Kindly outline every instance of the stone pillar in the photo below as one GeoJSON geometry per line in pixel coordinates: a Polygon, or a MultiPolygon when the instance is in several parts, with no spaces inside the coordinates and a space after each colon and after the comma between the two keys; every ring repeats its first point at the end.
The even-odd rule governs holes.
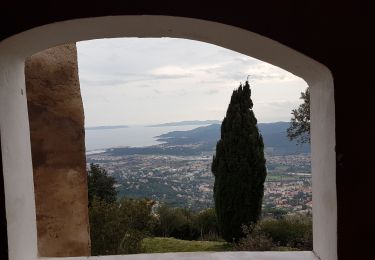
{"type": "Polygon", "coordinates": [[[88,200],[85,149],[84,114],[78,75],[77,52],[75,44],[68,44],[49,49],[34,55],[26,60],[25,71],[26,87],[30,125],[30,132],[34,180],[39,256],[85,256],[90,255],[90,243],[88,213],[88,200]]]}

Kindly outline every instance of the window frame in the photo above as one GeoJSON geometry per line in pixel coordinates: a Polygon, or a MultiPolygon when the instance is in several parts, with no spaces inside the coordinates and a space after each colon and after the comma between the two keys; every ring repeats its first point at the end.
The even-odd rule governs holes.
{"type": "MultiPolygon", "coordinates": [[[[167,37],[182,38],[206,42],[239,52],[282,68],[304,79],[310,87],[311,95],[311,140],[313,215],[313,252],[239,252],[187,253],[148,254],[134,255],[89,257],[89,259],[123,259],[200,259],[204,257],[211,259],[253,259],[314,259],[337,260],[337,209],[336,186],[334,90],[332,75],[328,68],[308,57],[290,48],[270,39],[243,29],[219,23],[197,19],[177,17],[143,15],[145,16],[118,16],[98,17],[64,21],[34,28],[0,42],[0,107],[1,145],[2,151],[8,238],[9,260],[52,259],[69,260],[74,258],[44,258],[38,256],[33,178],[29,127],[25,89],[24,63],[26,58],[39,51],[66,43],[93,39],[123,37],[167,37]]],[[[88,259],[86,257],[79,257],[74,260],[88,259]]]]}

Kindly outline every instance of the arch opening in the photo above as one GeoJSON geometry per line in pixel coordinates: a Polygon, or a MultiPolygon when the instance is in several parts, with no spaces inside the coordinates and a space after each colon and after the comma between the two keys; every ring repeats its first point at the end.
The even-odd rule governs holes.
{"type": "MultiPolygon", "coordinates": [[[[274,41],[248,31],[222,24],[194,19],[162,16],[120,16],[118,17],[101,17],[67,21],[35,28],[0,42],[0,53],[3,58],[0,62],[1,106],[2,146],[9,148],[3,153],[4,179],[9,185],[5,188],[7,215],[14,217],[8,224],[9,254],[10,259],[30,259],[30,255],[37,258],[36,239],[35,207],[32,183],[32,170],[26,98],[20,92],[25,89],[23,69],[25,58],[42,50],[68,42],[74,42],[91,39],[111,37],[165,37],[184,38],[202,41],[218,45],[262,60],[282,68],[304,79],[311,88],[312,157],[314,215],[314,253],[322,259],[337,259],[337,254],[335,172],[335,148],[333,82],[328,69],[315,61],[293,50],[274,41]],[[22,240],[18,238],[26,232],[22,240]],[[26,206],[20,210],[21,204],[26,206]]],[[[293,253],[293,259],[314,259],[314,254],[306,253],[293,253]]],[[[279,253],[270,254],[270,259],[281,257],[279,253]]]]}

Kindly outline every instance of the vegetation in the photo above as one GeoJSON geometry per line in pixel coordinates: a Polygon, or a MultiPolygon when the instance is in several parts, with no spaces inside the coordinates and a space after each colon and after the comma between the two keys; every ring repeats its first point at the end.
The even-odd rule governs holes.
{"type": "Polygon", "coordinates": [[[312,220],[311,216],[294,215],[292,216],[286,216],[276,219],[271,218],[262,220],[256,224],[252,224],[248,226],[242,226],[245,237],[241,238],[238,243],[234,246],[234,250],[259,251],[283,251],[312,250],[312,220]]]}
{"type": "Polygon", "coordinates": [[[279,219],[268,219],[262,220],[255,224],[251,224],[248,226],[243,225],[242,228],[244,235],[237,243],[230,243],[222,241],[219,237],[214,241],[200,240],[183,240],[170,237],[148,237],[142,240],[142,252],[149,253],[174,252],[212,251],[229,251],[233,250],[238,251],[285,251],[312,250],[312,223],[311,216],[304,216],[296,215],[294,216],[286,216],[279,219]]]}
{"type": "Polygon", "coordinates": [[[171,252],[214,251],[237,250],[255,251],[272,250],[312,250],[312,225],[311,216],[284,216],[277,219],[265,219],[249,226],[242,226],[244,237],[239,239],[238,243],[228,243],[222,240],[217,232],[218,227],[214,209],[210,209],[196,213],[180,208],[173,208],[163,205],[153,215],[153,202],[149,200],[129,199],[122,199],[113,203],[108,203],[95,197],[90,208],[90,228],[92,255],[102,255],[171,252]],[[163,231],[166,237],[159,237],[163,231]]]}
{"type": "Polygon", "coordinates": [[[303,99],[304,102],[296,109],[292,110],[291,126],[287,130],[287,135],[291,141],[296,139],[298,143],[310,143],[310,92],[308,87],[306,91],[301,93],[300,99],[303,99]]]}
{"type": "Polygon", "coordinates": [[[166,205],[162,205],[158,210],[158,226],[156,232],[157,235],[161,235],[164,237],[173,237],[183,239],[195,239],[199,236],[196,231],[193,227],[193,214],[191,210],[182,208],[173,208],[166,205]]]}
{"type": "Polygon", "coordinates": [[[293,216],[286,216],[282,218],[278,219],[266,219],[261,222],[261,228],[267,236],[271,237],[276,247],[277,246],[281,246],[285,247],[296,248],[300,250],[312,250],[312,220],[311,216],[304,216],[297,215],[293,216]]]}
{"type": "Polygon", "coordinates": [[[151,213],[153,202],[149,200],[136,200],[123,198],[117,201],[116,198],[117,193],[114,186],[115,182],[114,178],[108,175],[106,170],[95,164],[91,164],[88,175],[89,210],[90,234],[92,255],[125,254],[141,252],[141,242],[143,238],[151,234],[157,221],[151,213]]]}
{"type": "Polygon", "coordinates": [[[155,225],[155,218],[151,213],[152,201],[144,200],[122,199],[112,203],[108,203],[95,197],[89,210],[91,243],[92,251],[92,255],[125,254],[141,252],[141,242],[143,238],[151,235],[155,225]]]}
{"type": "Polygon", "coordinates": [[[270,251],[273,246],[272,240],[262,229],[261,225],[258,223],[253,223],[248,226],[244,225],[242,226],[243,232],[245,236],[239,240],[239,241],[235,246],[235,250],[242,251],[270,251]]]}
{"type": "Polygon", "coordinates": [[[221,138],[218,142],[216,148],[216,154],[213,158],[212,171],[215,177],[214,192],[215,207],[218,221],[222,237],[228,242],[237,241],[244,235],[240,226],[255,223],[259,220],[261,212],[262,201],[264,190],[264,183],[266,176],[266,171],[264,153],[264,146],[262,137],[259,133],[257,126],[257,121],[254,114],[250,87],[247,80],[244,86],[240,85],[238,89],[233,91],[229,106],[221,127],[221,138]]]}
{"type": "Polygon", "coordinates": [[[172,249],[181,251],[198,250],[206,251],[209,250],[221,250],[226,243],[222,242],[196,241],[195,242],[189,241],[184,242],[176,239],[193,240],[208,238],[220,239],[217,232],[218,228],[213,209],[209,209],[198,213],[194,213],[190,210],[179,208],[173,208],[163,205],[158,209],[157,215],[152,213],[153,202],[148,200],[128,199],[122,199],[112,203],[108,203],[95,197],[89,209],[92,255],[128,254],[134,253],[148,252],[153,249],[155,252],[172,249]],[[157,239],[153,240],[149,237],[160,236],[161,234],[170,240],[157,239]],[[164,245],[169,241],[173,241],[172,245],[164,245]],[[185,245],[186,249],[182,249],[185,245]]]}
{"type": "MultiPolygon", "coordinates": [[[[136,199],[124,198],[117,200],[113,196],[116,192],[114,186],[114,179],[108,175],[106,171],[98,165],[91,164],[88,176],[88,188],[91,199],[89,206],[89,214],[92,255],[127,254],[144,252],[142,241],[147,237],[157,236],[172,237],[188,240],[197,239],[216,239],[219,237],[218,232],[218,228],[214,209],[209,209],[199,212],[193,212],[189,209],[168,207],[167,205],[162,205],[157,209],[156,214],[153,211],[154,201],[145,199],[136,199]]],[[[210,249],[215,243],[208,246],[204,243],[200,244],[210,249]]]]}
{"type": "Polygon", "coordinates": [[[218,227],[215,210],[211,208],[198,212],[193,212],[189,209],[181,208],[174,208],[166,205],[159,206],[157,213],[157,225],[154,232],[155,236],[172,237],[187,240],[219,240],[219,234],[218,227]]]}
{"type": "MultiPolygon", "coordinates": [[[[89,193],[90,197],[89,214],[92,255],[102,255],[148,253],[169,252],[213,251],[236,250],[312,250],[312,223],[311,216],[289,216],[284,210],[266,209],[263,213],[263,219],[258,222],[254,221],[246,222],[237,216],[235,220],[246,225],[241,225],[241,234],[236,238],[228,243],[223,240],[222,231],[215,209],[211,208],[200,211],[193,211],[187,208],[172,207],[166,204],[156,205],[154,201],[146,199],[132,199],[126,198],[116,199],[115,181],[113,177],[109,176],[105,170],[98,165],[91,164],[88,174],[89,193]]],[[[251,184],[256,180],[245,175],[248,165],[238,167],[239,176],[244,180],[237,191],[231,190],[231,186],[222,186],[225,190],[225,194],[236,199],[231,207],[247,214],[246,210],[250,204],[240,204],[244,201],[248,203],[252,201],[247,198],[237,197],[235,193],[239,191],[245,197],[246,193],[240,189],[248,186],[244,184],[251,184]]],[[[235,138],[226,132],[227,141],[235,138]]],[[[255,135],[262,139],[258,132],[249,137],[252,141],[255,135]]],[[[233,148],[227,149],[241,155],[239,151],[233,148]]],[[[244,158],[239,165],[244,161],[254,162],[244,158]]],[[[233,163],[231,158],[224,162],[233,163]]],[[[241,180],[237,180],[237,184],[241,184],[241,180]]],[[[250,185],[251,192],[254,186],[250,185]]],[[[233,226],[234,220],[229,223],[233,226]]],[[[224,222],[221,226],[227,226],[224,222]]],[[[256,172],[252,167],[252,172],[256,172]]]]}
{"type": "Polygon", "coordinates": [[[214,241],[220,239],[219,232],[219,228],[217,220],[216,213],[214,208],[209,208],[209,209],[199,212],[195,217],[194,223],[195,227],[199,233],[201,241],[202,240],[210,240],[214,241]]]}
{"type": "Polygon", "coordinates": [[[232,245],[226,242],[220,241],[197,241],[181,240],[173,238],[156,237],[152,238],[145,238],[142,242],[144,253],[154,253],[177,252],[186,252],[207,251],[226,251],[231,250],[232,245]]]}
{"type": "Polygon", "coordinates": [[[95,197],[108,203],[111,203],[116,201],[117,192],[114,186],[115,182],[115,179],[107,174],[106,170],[102,168],[97,164],[90,163],[90,168],[88,172],[88,179],[87,177],[88,185],[88,191],[89,207],[93,201],[95,197]]]}

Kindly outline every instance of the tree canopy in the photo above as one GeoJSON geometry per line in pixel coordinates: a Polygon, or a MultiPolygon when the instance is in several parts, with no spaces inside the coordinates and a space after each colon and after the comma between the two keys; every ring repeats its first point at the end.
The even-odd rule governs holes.
{"type": "Polygon", "coordinates": [[[116,182],[114,178],[108,175],[107,171],[101,167],[97,164],[90,164],[90,168],[88,172],[88,190],[89,206],[93,201],[94,197],[95,197],[108,203],[111,203],[116,201],[117,192],[114,186],[116,182]]]}
{"type": "Polygon", "coordinates": [[[249,84],[247,80],[244,86],[240,85],[238,89],[234,90],[231,99],[226,115],[221,126],[221,138],[218,142],[216,148],[216,154],[213,158],[212,167],[212,171],[215,177],[214,192],[215,207],[221,234],[227,242],[237,241],[244,236],[241,226],[257,222],[260,216],[264,189],[264,183],[266,176],[266,168],[265,164],[263,139],[258,130],[257,123],[253,110],[253,103],[251,99],[251,92],[249,84]]]}
{"type": "Polygon", "coordinates": [[[141,243],[143,238],[150,235],[156,222],[152,212],[153,201],[144,199],[133,199],[123,198],[111,203],[98,199],[98,197],[94,197],[89,211],[90,227],[90,234],[92,250],[92,255],[130,254],[142,252],[141,243]]]}
{"type": "Polygon", "coordinates": [[[299,143],[310,143],[310,92],[308,87],[301,95],[300,99],[303,99],[303,103],[296,109],[292,110],[291,126],[287,130],[287,135],[291,141],[295,140],[299,143]]]}

